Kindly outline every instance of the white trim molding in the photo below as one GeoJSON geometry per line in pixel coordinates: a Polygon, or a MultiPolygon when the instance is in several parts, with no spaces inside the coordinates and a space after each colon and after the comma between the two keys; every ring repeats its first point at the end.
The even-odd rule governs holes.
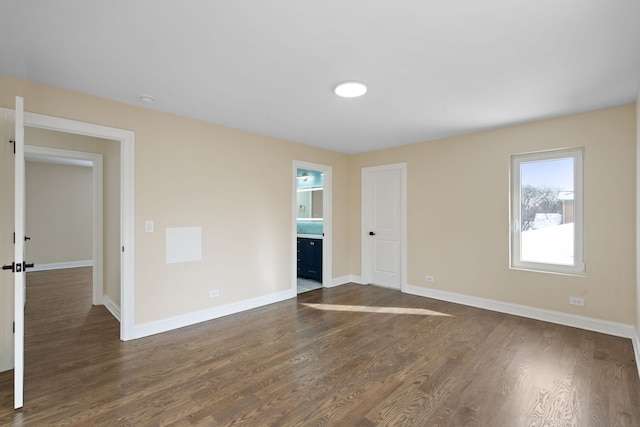
{"type": "Polygon", "coordinates": [[[343,276],[336,278],[332,279],[330,287],[334,287],[350,283],[363,284],[362,278],[360,276],[352,275],[345,275],[347,276],[343,276]]]}
{"type": "Polygon", "coordinates": [[[79,261],[61,262],[55,263],[35,264],[33,268],[28,271],[29,272],[45,271],[54,270],[73,268],[84,267],[89,267],[93,266],[93,260],[83,260],[79,261]]]}
{"type": "Polygon", "coordinates": [[[141,324],[135,326],[134,338],[137,339],[200,323],[233,314],[234,314],[296,297],[296,290],[287,290],[241,301],[173,317],[141,324]]]}
{"type": "Polygon", "coordinates": [[[637,335],[633,325],[626,324],[548,310],[527,306],[509,303],[444,291],[410,285],[407,285],[406,293],[469,306],[548,322],[563,325],[625,338],[633,339],[637,335]]]}
{"type": "Polygon", "coordinates": [[[107,295],[103,295],[103,304],[108,311],[120,322],[121,320],[121,314],[120,309],[114,301],[110,299],[107,295]]]}

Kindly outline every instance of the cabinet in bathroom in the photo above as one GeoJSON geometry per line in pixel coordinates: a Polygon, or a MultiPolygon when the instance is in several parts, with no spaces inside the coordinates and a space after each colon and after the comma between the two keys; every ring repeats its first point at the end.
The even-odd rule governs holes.
{"type": "Polygon", "coordinates": [[[297,238],[297,272],[299,277],[302,277],[322,281],[322,239],[304,238],[297,238]]]}

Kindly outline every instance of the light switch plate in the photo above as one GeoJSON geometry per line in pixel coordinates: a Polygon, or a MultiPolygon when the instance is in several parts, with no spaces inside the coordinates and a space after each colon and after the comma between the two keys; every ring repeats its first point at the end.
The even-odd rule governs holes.
{"type": "Polygon", "coordinates": [[[145,221],[145,232],[146,232],[150,233],[154,231],[154,222],[152,221],[145,221]]]}

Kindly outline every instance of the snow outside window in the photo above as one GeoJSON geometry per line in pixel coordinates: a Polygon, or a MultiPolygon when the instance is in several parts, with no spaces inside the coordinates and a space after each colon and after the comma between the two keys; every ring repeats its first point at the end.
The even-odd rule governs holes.
{"type": "Polygon", "coordinates": [[[583,239],[583,149],[572,149],[515,155],[511,157],[511,266],[513,268],[559,273],[580,274],[585,272],[583,239]]]}

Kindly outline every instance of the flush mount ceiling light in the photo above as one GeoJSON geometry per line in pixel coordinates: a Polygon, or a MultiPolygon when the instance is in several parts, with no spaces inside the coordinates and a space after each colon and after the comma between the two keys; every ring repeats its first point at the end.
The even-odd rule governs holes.
{"type": "Polygon", "coordinates": [[[340,83],[335,86],[334,91],[338,96],[348,98],[358,97],[364,95],[367,91],[367,87],[364,83],[356,81],[346,81],[340,83]]]}
{"type": "Polygon", "coordinates": [[[151,104],[155,101],[154,97],[147,95],[143,95],[139,97],[139,99],[140,101],[147,104],[151,104]]]}

